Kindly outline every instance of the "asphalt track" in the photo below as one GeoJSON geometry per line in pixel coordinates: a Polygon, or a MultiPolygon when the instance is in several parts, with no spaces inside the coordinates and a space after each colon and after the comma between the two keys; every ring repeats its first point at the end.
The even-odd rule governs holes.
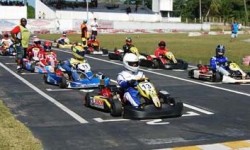
{"type": "MultiPolygon", "coordinates": [[[[109,113],[98,111],[84,106],[82,101],[85,93],[83,90],[60,89],[56,86],[45,84],[40,74],[34,74],[27,72],[20,74],[15,73],[16,66],[14,62],[14,58],[8,57],[0,57],[0,97],[18,119],[31,129],[36,138],[41,140],[45,150],[70,149],[78,150],[87,149],[95,150],[106,149],[134,150],[143,149],[158,149],[185,146],[194,145],[209,144],[221,142],[244,140],[250,139],[250,112],[249,108],[250,104],[250,85],[218,84],[213,84],[187,78],[187,71],[169,70],[154,70],[142,68],[147,77],[148,76],[158,89],[166,89],[176,100],[184,102],[184,115],[179,118],[175,118],[148,120],[129,120],[111,117],[109,113]]],[[[124,69],[120,61],[110,61],[106,56],[96,55],[87,55],[87,59],[91,66],[94,72],[102,72],[111,79],[116,80],[117,73],[124,69]]],[[[70,51],[65,50],[56,51],[60,60],[66,59],[71,57],[70,51]]]]}

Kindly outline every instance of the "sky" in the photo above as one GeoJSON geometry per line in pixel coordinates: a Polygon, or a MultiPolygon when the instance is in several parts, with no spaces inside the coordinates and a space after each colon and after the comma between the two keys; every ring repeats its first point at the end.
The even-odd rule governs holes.
{"type": "Polygon", "coordinates": [[[27,1],[29,4],[30,5],[34,7],[35,7],[35,0],[27,0],[27,1]]]}

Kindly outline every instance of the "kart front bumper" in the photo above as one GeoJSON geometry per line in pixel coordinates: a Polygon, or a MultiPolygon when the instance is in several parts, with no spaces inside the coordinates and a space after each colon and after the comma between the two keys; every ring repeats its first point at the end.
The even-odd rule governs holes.
{"type": "Polygon", "coordinates": [[[183,104],[184,103],[178,102],[173,106],[166,104],[162,104],[162,106],[161,108],[157,108],[153,105],[147,105],[142,108],[136,108],[132,106],[125,106],[124,108],[124,112],[123,117],[127,119],[150,119],[163,118],[167,118],[178,117],[182,116],[183,104]]]}

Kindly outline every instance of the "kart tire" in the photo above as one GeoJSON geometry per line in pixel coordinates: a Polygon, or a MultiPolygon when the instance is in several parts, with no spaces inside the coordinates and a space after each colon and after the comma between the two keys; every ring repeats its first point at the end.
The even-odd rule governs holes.
{"type": "Polygon", "coordinates": [[[213,77],[212,81],[215,82],[220,82],[222,79],[222,77],[220,73],[216,72],[213,76],[213,77]]]}
{"type": "Polygon", "coordinates": [[[91,103],[90,98],[90,93],[86,93],[84,100],[84,104],[86,107],[90,107],[90,101],[91,103]]]}
{"type": "Polygon", "coordinates": [[[152,62],[152,68],[156,69],[159,68],[159,63],[157,59],[153,59],[152,62]]]}
{"type": "Polygon", "coordinates": [[[102,49],[103,55],[107,55],[108,54],[108,50],[107,49],[103,49],[102,47],[101,51],[102,49]]]}
{"type": "Polygon", "coordinates": [[[59,87],[62,88],[66,88],[67,86],[67,80],[65,76],[62,76],[61,82],[59,83],[59,87]]]}
{"type": "Polygon", "coordinates": [[[30,70],[33,74],[35,70],[35,65],[37,64],[33,63],[32,63],[30,67],[30,70]]]}
{"type": "Polygon", "coordinates": [[[48,83],[47,80],[48,76],[49,75],[45,74],[43,76],[44,83],[48,83]]]}
{"type": "Polygon", "coordinates": [[[194,70],[190,70],[189,72],[188,70],[188,75],[191,79],[192,78],[194,77],[194,70]]]}
{"type": "Polygon", "coordinates": [[[111,102],[110,115],[114,117],[118,117],[122,115],[122,103],[117,99],[111,99],[110,102],[111,102]]]}

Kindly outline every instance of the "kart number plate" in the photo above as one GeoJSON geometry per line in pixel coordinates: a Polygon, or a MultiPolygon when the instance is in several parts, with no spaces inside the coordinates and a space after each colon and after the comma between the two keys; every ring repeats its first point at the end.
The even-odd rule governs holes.
{"type": "Polygon", "coordinates": [[[84,70],[90,70],[90,65],[87,63],[83,63],[78,65],[79,69],[84,70]]]}
{"type": "Polygon", "coordinates": [[[103,100],[102,100],[98,98],[93,98],[91,102],[91,105],[98,108],[102,108],[103,109],[104,108],[104,104],[103,100]]]}
{"type": "Polygon", "coordinates": [[[147,91],[153,90],[154,88],[152,84],[148,82],[141,82],[143,83],[139,83],[139,87],[140,86],[142,90],[147,91]]]}

